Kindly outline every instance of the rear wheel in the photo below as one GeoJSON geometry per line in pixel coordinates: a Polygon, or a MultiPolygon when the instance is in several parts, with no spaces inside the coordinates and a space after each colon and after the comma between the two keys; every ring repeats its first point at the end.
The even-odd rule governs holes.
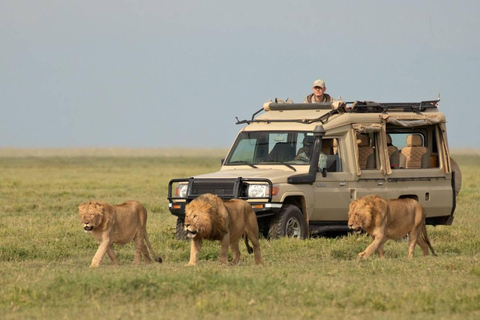
{"type": "Polygon", "coordinates": [[[269,238],[274,239],[282,237],[288,237],[301,239],[305,239],[307,236],[307,230],[305,220],[302,213],[299,208],[294,205],[284,205],[275,217],[270,221],[270,225],[268,235],[269,238]]]}

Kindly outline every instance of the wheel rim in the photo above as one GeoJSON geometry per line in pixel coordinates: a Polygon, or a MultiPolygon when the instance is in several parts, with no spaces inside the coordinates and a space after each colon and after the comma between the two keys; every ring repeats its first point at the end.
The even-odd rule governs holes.
{"type": "Polygon", "coordinates": [[[285,236],[287,237],[296,238],[300,238],[301,234],[301,228],[300,223],[297,219],[293,218],[291,218],[287,221],[285,229],[285,236]]]}

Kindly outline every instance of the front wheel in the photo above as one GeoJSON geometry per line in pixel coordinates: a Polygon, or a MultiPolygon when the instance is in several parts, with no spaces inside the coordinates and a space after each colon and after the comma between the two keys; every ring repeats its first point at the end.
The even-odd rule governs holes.
{"type": "Polygon", "coordinates": [[[188,239],[186,231],[184,229],[184,219],[183,219],[179,217],[177,218],[176,229],[176,239],[179,240],[186,240],[188,239]]]}
{"type": "Polygon", "coordinates": [[[305,239],[307,236],[306,223],[302,213],[298,207],[294,205],[284,205],[275,217],[270,221],[270,225],[268,235],[269,238],[274,239],[282,237],[288,237],[292,238],[305,239]]]}

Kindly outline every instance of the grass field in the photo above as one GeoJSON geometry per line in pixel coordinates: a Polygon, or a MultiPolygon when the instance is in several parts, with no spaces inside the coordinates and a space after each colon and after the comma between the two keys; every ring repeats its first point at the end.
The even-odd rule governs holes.
{"type": "Polygon", "coordinates": [[[454,155],[462,170],[464,180],[452,226],[428,227],[429,236],[439,257],[423,257],[417,247],[415,260],[407,260],[407,243],[390,241],[385,244],[386,259],[373,258],[359,263],[355,256],[371,242],[367,236],[349,236],[338,238],[314,238],[303,241],[288,239],[261,241],[265,265],[255,266],[251,255],[242,247],[242,259],[237,267],[218,265],[219,244],[206,242],[202,249],[198,267],[185,267],[189,257],[189,242],[175,240],[175,218],[168,212],[167,187],[169,179],[214,171],[219,168],[223,151],[187,151],[111,150],[29,151],[11,149],[0,152],[0,319],[297,319],[480,319],[480,152],[464,152],[454,155]],[[107,256],[100,268],[90,269],[89,265],[98,245],[90,235],[84,233],[77,217],[78,205],[91,199],[96,199],[115,204],[131,199],[142,201],[149,213],[147,230],[153,246],[165,262],[160,264],[132,266],[134,246],[115,247],[121,266],[113,267],[107,256]]]}

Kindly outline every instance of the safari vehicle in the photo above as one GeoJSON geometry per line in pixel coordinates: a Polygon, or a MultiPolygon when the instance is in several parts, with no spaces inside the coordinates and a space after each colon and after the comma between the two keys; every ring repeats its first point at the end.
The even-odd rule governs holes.
{"type": "Polygon", "coordinates": [[[191,177],[171,180],[168,187],[169,210],[177,217],[177,238],[184,238],[183,223],[186,204],[201,194],[212,193],[224,199],[239,198],[247,200],[256,212],[261,233],[266,237],[275,238],[286,236],[302,238],[331,231],[347,231],[349,202],[366,195],[377,194],[387,198],[412,198],[420,202],[426,210],[426,223],[432,225],[451,225],[453,221],[457,195],[461,186],[461,175],[458,167],[450,156],[448,147],[445,115],[437,108],[438,100],[409,103],[342,102],[303,104],[281,103],[267,103],[248,120],[237,121],[237,124],[244,124],[218,172],[191,177]]]}

